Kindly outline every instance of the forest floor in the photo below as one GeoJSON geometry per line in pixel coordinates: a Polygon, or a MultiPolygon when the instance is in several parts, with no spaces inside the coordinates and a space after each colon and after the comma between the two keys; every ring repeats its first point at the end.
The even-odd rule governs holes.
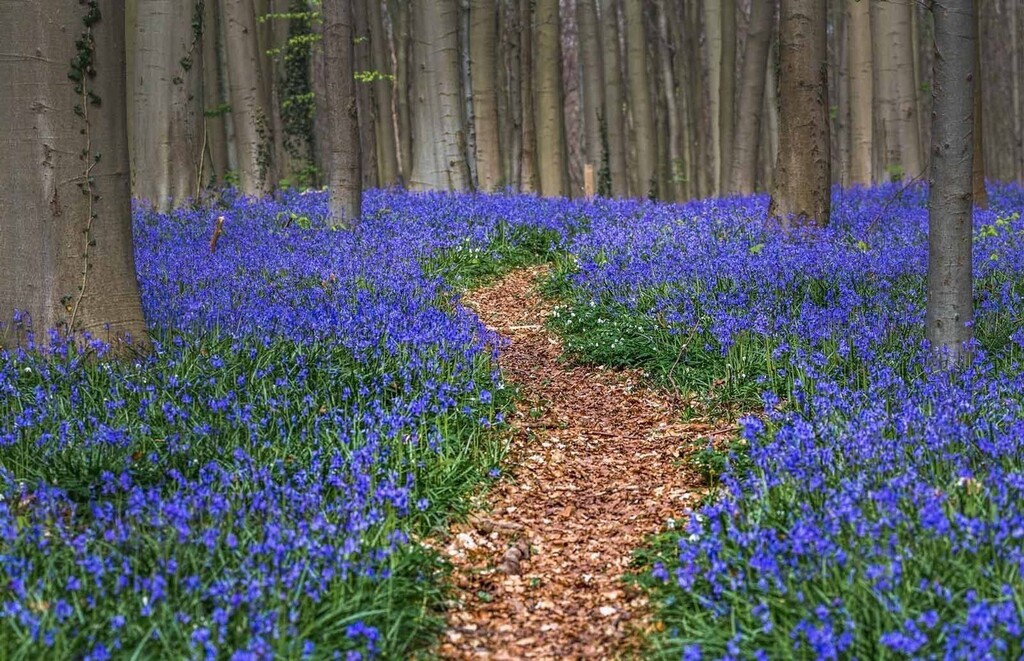
{"type": "Polygon", "coordinates": [[[516,270],[494,284],[468,293],[463,302],[476,311],[483,323],[510,340],[498,359],[506,381],[521,390],[516,411],[511,417],[512,441],[503,476],[488,493],[480,514],[452,527],[443,549],[454,565],[455,596],[439,651],[444,658],[533,659],[599,659],[636,654],[643,632],[659,625],[651,620],[645,597],[622,578],[630,569],[633,551],[700,501],[705,489],[699,476],[685,461],[697,438],[729,433],[735,428],[697,419],[681,423],[681,404],[668,393],[647,388],[640,372],[568,364],[562,360],[562,344],[544,325],[553,305],[534,290],[544,267],[516,270]]]}

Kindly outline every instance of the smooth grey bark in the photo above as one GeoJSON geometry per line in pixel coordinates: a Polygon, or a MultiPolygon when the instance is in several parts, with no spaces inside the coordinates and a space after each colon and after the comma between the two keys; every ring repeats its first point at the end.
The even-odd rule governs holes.
{"type": "Polygon", "coordinates": [[[766,74],[774,14],[774,3],[754,1],[752,6],[741,79],[736,127],[736,136],[730,161],[729,192],[747,195],[754,192],[757,166],[758,145],[766,79],[766,74]]]}
{"type": "Polygon", "coordinates": [[[351,2],[325,2],[322,6],[322,71],[324,91],[317,110],[324,118],[324,134],[317,136],[323,147],[323,158],[329,195],[330,221],[333,226],[351,227],[357,224],[361,210],[361,163],[356,84],[354,77],[354,45],[355,25],[351,2]]]}
{"type": "Polygon", "coordinates": [[[256,195],[266,192],[275,182],[270,181],[273,158],[273,141],[269,99],[265,82],[254,10],[251,0],[221,0],[224,28],[226,65],[228,72],[228,87],[235,138],[237,146],[239,186],[243,193],[256,195]]]}
{"type": "Polygon", "coordinates": [[[932,8],[935,25],[935,57],[933,67],[932,151],[928,205],[929,213],[929,246],[926,318],[926,336],[941,363],[948,367],[956,364],[966,357],[965,343],[971,339],[973,321],[972,266],[972,228],[973,102],[975,43],[974,9],[972,0],[933,0],[932,8]]]}
{"type": "Polygon", "coordinates": [[[367,3],[357,0],[350,0],[355,30],[353,48],[354,63],[353,68],[356,79],[357,120],[360,142],[362,189],[374,188],[380,185],[377,156],[376,134],[377,114],[373,94],[373,83],[368,81],[368,76],[372,75],[372,56],[370,48],[370,32],[367,3]]]}
{"type": "Polygon", "coordinates": [[[476,156],[478,186],[481,190],[495,191],[503,181],[498,119],[497,96],[495,85],[497,77],[497,0],[472,0],[470,8],[469,50],[470,54],[472,94],[474,107],[476,156]]]}
{"type": "Polygon", "coordinates": [[[409,0],[389,0],[388,5],[393,27],[394,54],[395,66],[394,105],[397,122],[398,162],[403,184],[408,185],[412,170],[412,119],[410,103],[411,97],[411,81],[410,68],[411,60],[410,15],[409,0]]]}
{"type": "Polygon", "coordinates": [[[508,174],[508,185],[519,191],[522,175],[523,153],[523,126],[521,42],[521,30],[522,18],[518,0],[508,0],[505,10],[505,23],[504,36],[506,44],[505,63],[507,74],[509,117],[508,126],[503,127],[507,134],[506,170],[508,174]]]}
{"type": "Polygon", "coordinates": [[[198,194],[200,165],[203,154],[203,78],[202,33],[193,26],[195,7],[192,3],[175,0],[138,0],[129,4],[134,11],[131,24],[133,51],[130,58],[129,95],[130,123],[135,130],[131,131],[130,156],[132,164],[132,190],[135,197],[150,201],[158,211],[165,211],[198,194]]]}
{"type": "Polygon", "coordinates": [[[514,0],[520,4],[520,57],[521,71],[520,76],[522,111],[522,149],[520,191],[525,192],[537,192],[539,188],[537,154],[537,139],[534,94],[534,51],[533,28],[534,12],[532,0],[514,0]]]}
{"type": "Polygon", "coordinates": [[[973,80],[974,84],[972,99],[974,117],[973,140],[972,192],[974,204],[982,209],[988,209],[988,198],[986,186],[986,172],[984,156],[984,132],[982,99],[983,83],[981,71],[980,26],[976,7],[975,18],[975,51],[973,80]]]}
{"type": "Polygon", "coordinates": [[[827,16],[825,3],[818,0],[780,0],[780,67],[779,82],[780,120],[780,147],[768,217],[779,218],[785,228],[795,224],[828,225],[830,210],[831,167],[827,81],[827,50],[826,46],[827,16]]]}
{"type": "Polygon", "coordinates": [[[381,186],[393,186],[400,178],[398,163],[398,151],[393,109],[392,80],[393,71],[384,24],[380,0],[365,0],[370,29],[370,41],[373,69],[376,75],[373,86],[377,159],[379,182],[381,186]]]}
{"type": "Polygon", "coordinates": [[[723,183],[720,178],[722,157],[721,144],[720,103],[721,99],[722,57],[722,11],[721,0],[704,0],[703,4],[705,44],[708,71],[707,80],[708,99],[710,108],[711,152],[712,160],[710,164],[713,186],[713,194],[720,194],[723,183]]]}
{"type": "Polygon", "coordinates": [[[414,2],[412,6],[412,67],[415,72],[413,80],[411,121],[413,134],[412,167],[409,185],[411,190],[469,190],[470,175],[465,155],[466,141],[458,46],[459,16],[457,0],[438,0],[434,2],[414,2]]]}
{"type": "Polygon", "coordinates": [[[228,146],[226,124],[231,115],[223,110],[228,104],[226,83],[221,75],[221,34],[219,13],[220,7],[218,2],[204,2],[203,59],[203,141],[206,146],[203,159],[200,163],[200,171],[197,175],[201,180],[203,186],[222,181],[225,173],[232,167],[228,158],[228,146]]]}
{"type": "Polygon", "coordinates": [[[604,76],[602,58],[602,45],[600,25],[598,19],[596,0],[579,0],[577,7],[578,29],[582,63],[583,115],[585,154],[585,162],[594,166],[595,170],[599,170],[603,164],[603,150],[601,132],[601,119],[604,113],[604,76]]]}
{"type": "Polygon", "coordinates": [[[681,88],[677,83],[673,65],[674,42],[672,40],[665,8],[660,5],[657,9],[657,25],[659,62],[665,108],[668,138],[665,147],[667,173],[664,193],[665,197],[679,201],[685,200],[685,190],[683,180],[686,171],[683,167],[684,160],[682,154],[683,150],[680,121],[685,115],[678,110],[683,100],[681,88]]]}
{"type": "Polygon", "coordinates": [[[537,169],[540,195],[545,196],[560,196],[568,194],[568,186],[565,141],[565,132],[562,115],[562,93],[559,16],[558,0],[536,0],[535,26],[536,44],[536,54],[534,63],[537,169]]]}
{"type": "Polygon", "coordinates": [[[125,73],[125,11],[123,2],[98,0],[99,19],[88,29],[82,21],[91,8],[77,3],[0,3],[0,37],[6,53],[0,59],[0,80],[4,80],[5,92],[0,102],[0,216],[0,346],[26,345],[31,330],[42,349],[48,345],[47,330],[86,332],[122,351],[127,336],[142,349],[147,339],[133,256],[130,203],[125,73]],[[83,55],[74,42],[81,37],[91,48],[91,71],[80,78],[80,88],[69,77],[70,63],[83,55]]]}
{"type": "MultiPolygon", "coordinates": [[[[719,175],[720,191],[724,192],[728,190],[732,170],[736,95],[736,51],[737,47],[736,28],[736,0],[721,0],[721,53],[719,115],[720,149],[719,175]]],[[[768,1],[754,2],[754,6],[761,5],[763,10],[768,1]]]]}
{"type": "Polygon", "coordinates": [[[617,0],[600,0],[600,21],[602,28],[602,41],[604,48],[602,63],[605,87],[604,114],[603,118],[607,135],[610,180],[612,196],[623,197],[629,195],[628,182],[625,117],[624,106],[624,85],[622,79],[622,61],[617,4],[617,0]]]}
{"type": "Polygon", "coordinates": [[[638,189],[634,192],[643,199],[657,191],[656,173],[657,155],[657,142],[655,134],[653,109],[651,99],[651,87],[647,69],[647,53],[643,9],[641,0],[628,0],[624,6],[624,15],[626,27],[626,36],[629,100],[633,123],[633,130],[636,155],[636,177],[638,189]]]}
{"type": "Polygon", "coordinates": [[[850,87],[850,146],[851,156],[850,179],[853,184],[870,185],[873,180],[873,67],[870,10],[867,0],[847,0],[847,14],[850,87]]]}

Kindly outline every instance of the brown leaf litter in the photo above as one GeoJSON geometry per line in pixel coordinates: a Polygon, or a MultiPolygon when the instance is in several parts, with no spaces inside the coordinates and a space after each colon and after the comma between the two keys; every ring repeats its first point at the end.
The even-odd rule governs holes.
{"type": "Polygon", "coordinates": [[[511,420],[513,432],[506,474],[487,495],[487,509],[466,523],[455,524],[440,544],[454,565],[455,600],[449,611],[447,629],[437,652],[445,659],[607,659],[637,654],[639,634],[653,626],[644,595],[620,578],[629,571],[632,551],[695,505],[705,491],[700,478],[683,461],[695,438],[722,426],[706,420],[680,424],[680,405],[670,394],[645,387],[640,372],[570,365],[560,361],[561,342],[543,326],[552,306],[534,291],[534,283],[544,270],[540,267],[515,271],[494,284],[471,293],[464,302],[476,311],[483,323],[511,340],[499,358],[505,378],[524,393],[511,420]]]}

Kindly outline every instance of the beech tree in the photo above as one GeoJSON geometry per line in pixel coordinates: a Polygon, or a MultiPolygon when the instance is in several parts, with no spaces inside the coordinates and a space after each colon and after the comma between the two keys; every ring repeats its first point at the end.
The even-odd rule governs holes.
{"type": "Polygon", "coordinates": [[[827,27],[825,3],[815,0],[782,0],[780,4],[780,64],[779,87],[780,119],[780,144],[768,216],[780,218],[785,228],[792,222],[827,225],[830,211],[831,166],[827,71],[826,33],[827,27]]]}
{"type": "Polygon", "coordinates": [[[971,339],[973,320],[972,266],[973,214],[972,183],[974,141],[973,137],[975,33],[973,0],[932,0],[935,28],[935,55],[933,67],[933,99],[930,183],[928,202],[929,220],[929,245],[926,320],[926,336],[940,361],[947,366],[955,365],[965,357],[965,343],[971,339]]]}
{"type": "Polygon", "coordinates": [[[534,63],[536,127],[538,180],[541,194],[547,196],[565,195],[568,191],[565,136],[562,106],[562,90],[559,5],[557,0],[536,0],[534,27],[536,38],[536,57],[534,63]]]}
{"type": "Polygon", "coordinates": [[[125,3],[108,0],[89,0],[83,3],[0,3],[0,36],[7,52],[0,60],[0,78],[5,84],[5,95],[0,102],[0,211],[0,346],[27,343],[30,332],[43,344],[49,328],[66,332],[86,332],[121,349],[126,337],[141,345],[147,339],[133,256],[130,203],[125,74],[125,3]]]}
{"type": "Polygon", "coordinates": [[[319,110],[324,117],[323,133],[317,136],[317,142],[323,146],[323,157],[329,194],[331,222],[337,226],[351,226],[358,219],[361,209],[361,174],[360,141],[355,83],[353,75],[354,49],[354,20],[351,2],[325,2],[322,6],[323,31],[322,62],[324,89],[319,110]]]}
{"type": "Polygon", "coordinates": [[[731,160],[731,174],[729,178],[729,192],[751,195],[754,191],[757,163],[757,152],[765,90],[766,75],[774,15],[774,2],[753,2],[751,9],[751,16],[741,80],[735,138],[731,160]]]}

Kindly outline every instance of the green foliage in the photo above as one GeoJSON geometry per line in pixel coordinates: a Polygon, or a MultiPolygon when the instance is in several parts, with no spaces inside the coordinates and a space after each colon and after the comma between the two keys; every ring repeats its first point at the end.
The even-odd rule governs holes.
{"type": "Polygon", "coordinates": [[[552,248],[560,237],[553,231],[546,231],[525,227],[514,228],[507,224],[503,223],[498,225],[497,231],[487,248],[475,248],[468,239],[461,245],[436,255],[426,266],[428,272],[439,274],[457,289],[466,289],[483,285],[516,268],[543,263],[550,260],[559,250],[552,248]]]}

